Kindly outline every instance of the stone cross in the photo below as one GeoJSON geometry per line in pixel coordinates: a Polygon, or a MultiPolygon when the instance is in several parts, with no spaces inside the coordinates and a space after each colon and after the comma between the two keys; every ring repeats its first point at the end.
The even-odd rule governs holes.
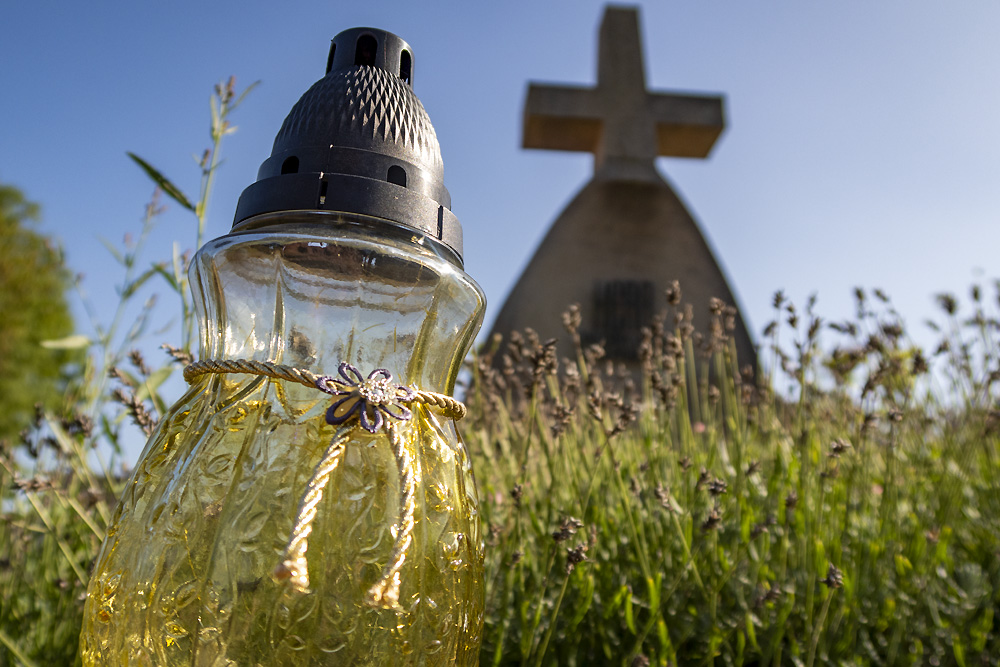
{"type": "Polygon", "coordinates": [[[545,149],[592,152],[595,156],[595,172],[606,172],[613,170],[628,172],[632,166],[655,169],[653,165],[657,156],[706,157],[724,128],[723,98],[647,91],[639,31],[637,10],[630,8],[608,7],[600,26],[597,88],[530,84],[525,105],[522,147],[545,149]]]}

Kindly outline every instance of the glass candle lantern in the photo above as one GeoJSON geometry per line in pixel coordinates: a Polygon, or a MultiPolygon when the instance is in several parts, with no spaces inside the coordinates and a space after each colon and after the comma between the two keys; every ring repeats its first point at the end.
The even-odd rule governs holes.
{"type": "Polygon", "coordinates": [[[409,45],[390,33],[360,27],[334,38],[326,73],[292,109],[256,182],[241,197],[232,233],[206,244],[193,259],[190,281],[199,310],[201,359],[184,370],[191,389],[169,410],[147,444],[113,518],[90,583],[81,644],[84,665],[477,665],[483,610],[482,546],[474,475],[454,422],[465,410],[452,396],[458,370],[481,324],[485,301],[481,290],[462,268],[461,230],[444,187],[438,142],[423,107],[412,92],[413,58],[409,45]]]}

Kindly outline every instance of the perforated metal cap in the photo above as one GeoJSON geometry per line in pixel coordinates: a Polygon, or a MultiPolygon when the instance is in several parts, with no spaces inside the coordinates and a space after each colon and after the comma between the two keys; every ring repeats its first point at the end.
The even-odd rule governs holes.
{"type": "Polygon", "coordinates": [[[450,210],[450,196],[443,182],[443,167],[438,140],[427,113],[412,89],[414,62],[411,46],[394,34],[373,28],[354,28],[341,32],[332,40],[326,75],[312,86],[294,106],[277,134],[270,157],[260,167],[257,180],[243,191],[237,207],[234,227],[258,214],[282,211],[318,210],[365,214],[402,224],[438,239],[462,257],[462,233],[460,223],[450,210]]]}

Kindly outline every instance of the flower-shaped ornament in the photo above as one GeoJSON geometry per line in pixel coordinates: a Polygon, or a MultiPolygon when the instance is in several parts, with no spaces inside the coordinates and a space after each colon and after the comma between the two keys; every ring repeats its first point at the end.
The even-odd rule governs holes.
{"type": "Polygon", "coordinates": [[[416,392],[407,386],[392,383],[392,375],[385,369],[377,369],[371,372],[366,379],[357,368],[346,362],[342,362],[339,367],[340,378],[329,376],[320,377],[316,381],[317,389],[337,397],[327,411],[325,420],[332,425],[340,425],[358,417],[361,427],[374,434],[385,425],[387,416],[397,420],[409,420],[413,413],[403,404],[415,400],[416,392]]]}

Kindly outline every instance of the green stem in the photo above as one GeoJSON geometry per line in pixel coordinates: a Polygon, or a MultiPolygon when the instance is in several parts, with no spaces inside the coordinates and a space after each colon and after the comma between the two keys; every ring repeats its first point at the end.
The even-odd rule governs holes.
{"type": "Polygon", "coordinates": [[[33,492],[26,491],[25,494],[36,513],[42,521],[51,536],[55,541],[66,560],[83,586],[87,586],[89,578],[76,561],[68,544],[61,538],[48,513],[43,506],[39,504],[33,492]]]}
{"type": "Polygon", "coordinates": [[[687,564],[691,569],[699,589],[707,601],[709,600],[709,595],[701,577],[697,566],[694,561],[690,546],[685,536],[683,528],[681,525],[676,511],[672,511],[671,514],[672,521],[682,545],[687,564]]]}
{"type": "Polygon", "coordinates": [[[0,628],[0,644],[3,644],[14,656],[18,660],[22,663],[23,667],[36,667],[36,663],[31,660],[23,653],[20,650],[11,638],[9,637],[0,628]]]}
{"type": "Polygon", "coordinates": [[[822,630],[824,624],[834,595],[833,590],[830,590],[825,601],[818,619],[813,629],[810,644],[807,663],[807,667],[813,667],[816,652],[822,630]]]}
{"type": "Polygon", "coordinates": [[[544,576],[537,599],[538,603],[532,621],[530,632],[527,637],[527,643],[523,638],[521,643],[522,659],[522,664],[527,664],[526,662],[531,654],[531,648],[534,644],[535,638],[535,634],[541,621],[541,615],[548,584],[555,558],[555,548],[550,548],[549,556],[544,576]]]}
{"type": "Polygon", "coordinates": [[[551,620],[549,626],[546,630],[543,640],[540,646],[539,652],[535,663],[536,667],[541,667],[544,656],[558,620],[558,614],[566,592],[571,574],[567,574],[561,587],[558,597],[551,614],[551,620]]]}
{"type": "Polygon", "coordinates": [[[648,561],[649,550],[644,536],[637,526],[628,491],[625,486],[621,471],[621,466],[617,461],[610,441],[606,441],[606,446],[612,466],[615,472],[615,480],[625,511],[627,522],[633,542],[636,546],[640,566],[647,581],[652,581],[652,570],[648,561]]]}

